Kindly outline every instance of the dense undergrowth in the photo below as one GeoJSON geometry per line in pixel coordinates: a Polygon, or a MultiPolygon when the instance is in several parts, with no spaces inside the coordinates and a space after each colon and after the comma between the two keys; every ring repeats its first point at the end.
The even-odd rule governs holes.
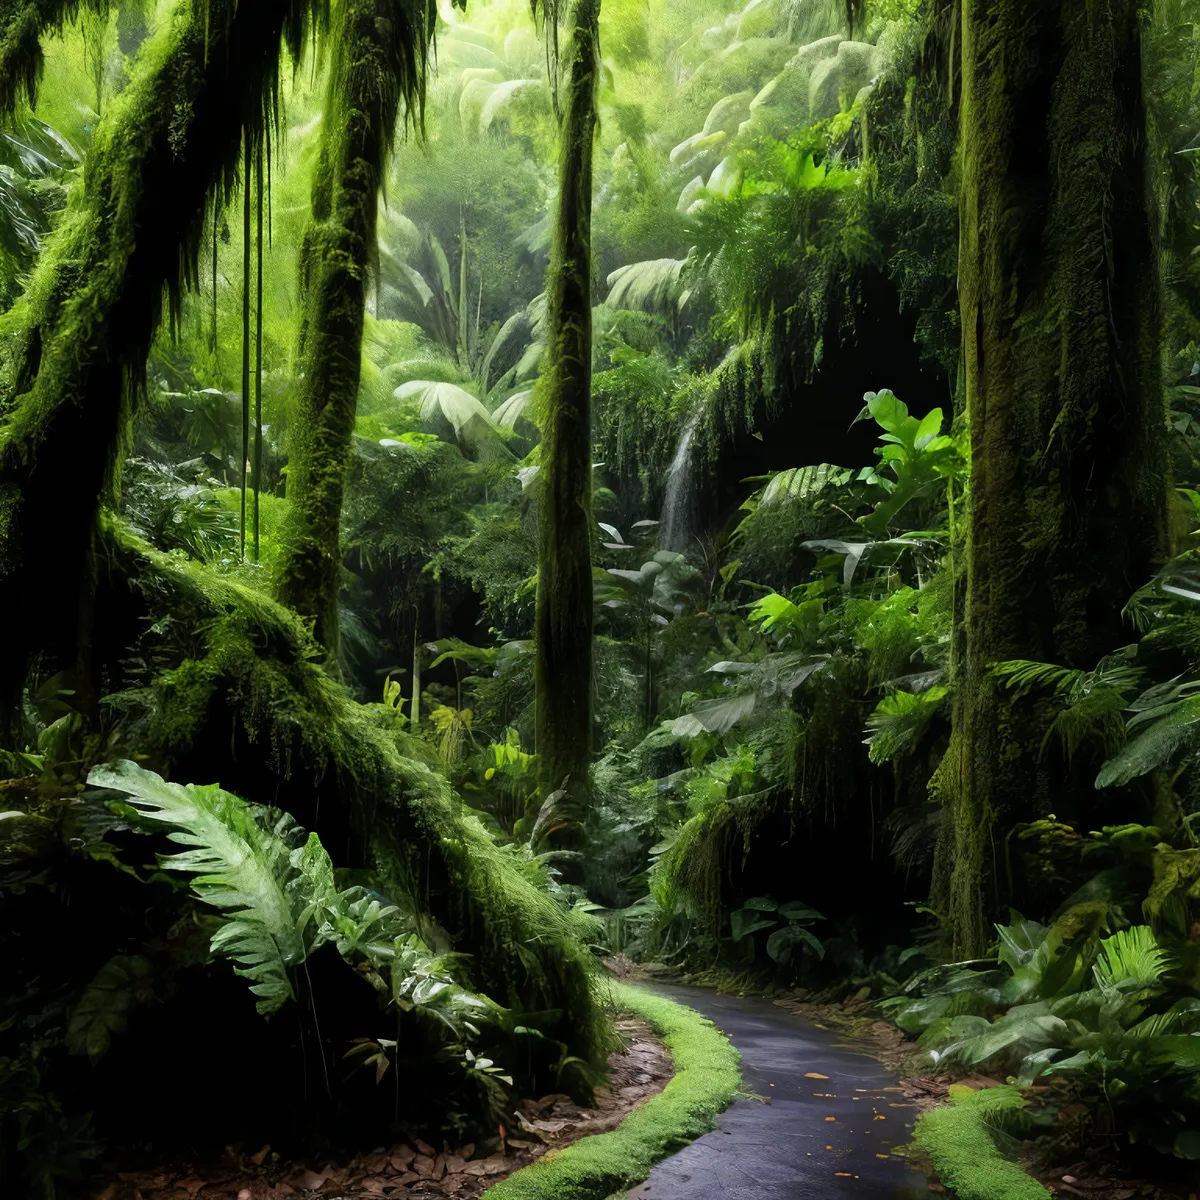
{"type": "MultiPolygon", "coordinates": [[[[1040,406],[1005,425],[1033,442],[1005,519],[992,517],[973,354],[962,355],[960,221],[981,245],[960,138],[964,89],[980,88],[955,21],[1007,8],[923,0],[660,0],[602,5],[592,230],[592,601],[573,616],[592,638],[591,788],[538,786],[535,635],[548,309],[562,66],[552,5],[540,30],[522,5],[400,6],[397,25],[338,23],[367,5],[235,4],[116,1],[0,7],[0,59],[24,87],[46,63],[34,103],[0,91],[0,303],[0,586],[12,607],[0,754],[0,954],[0,1174],[45,1197],[84,1189],[97,1163],[267,1140],[350,1149],[403,1129],[488,1142],[529,1088],[588,1093],[613,1042],[597,999],[605,955],[668,963],[699,978],[839,995],[865,987],[940,1069],[986,1071],[1012,1084],[927,1117],[919,1137],[961,1196],[1023,1195],[989,1131],[1050,1138],[1019,1097],[1046,1076],[1066,1079],[1087,1110],[1052,1136],[1200,1159],[1200,692],[1200,597],[1193,530],[1200,515],[1200,356],[1194,281],[1197,28],[1192,0],[1119,8],[1140,46],[1138,118],[1145,126],[1101,148],[1138,146],[1148,186],[1117,198],[1156,229],[1155,290],[1136,379],[1154,428],[1112,442],[1155,448],[1146,493],[1109,471],[1101,507],[1123,544],[1159,547],[1153,568],[1120,584],[1074,559],[1062,533],[1098,505],[1082,462],[1111,396],[1079,392],[1086,356],[1061,328],[1069,271],[1123,271],[1131,242],[1089,225],[1042,230],[993,273],[1033,306],[1007,335],[1056,347],[1054,396],[1014,371],[1040,406]],[[979,639],[989,615],[972,568],[992,552],[1038,586],[1010,605],[1039,636],[979,639]],[[989,758],[961,733],[979,696],[994,704],[989,758]],[[245,1065],[277,1083],[278,1105],[228,1087],[245,1065]],[[227,42],[256,64],[218,103],[227,42]],[[350,149],[356,113],[371,121],[371,164],[350,149]],[[1044,662],[1103,628],[1112,644],[1044,662]],[[183,1086],[169,1107],[157,1099],[167,1065],[183,1086]],[[399,123],[378,196],[372,170],[399,123]],[[1076,611],[1045,617],[1059,595],[1082,596],[1076,611]],[[1132,526],[1144,503],[1159,506],[1154,530],[1132,526]],[[1084,445],[1060,444],[1084,409],[1084,445]]],[[[633,1181],[679,1137],[699,1132],[734,1084],[729,1051],[645,995],[635,1001],[677,1046],[681,1075],[618,1132],[545,1160],[494,1195],[592,1195],[633,1181]]],[[[998,197],[1063,169],[1062,144],[1029,137],[998,197]]],[[[1028,90],[1085,117],[1098,89],[1068,76],[1028,90]]],[[[1056,32],[1114,15],[1055,0],[1056,32]]]]}

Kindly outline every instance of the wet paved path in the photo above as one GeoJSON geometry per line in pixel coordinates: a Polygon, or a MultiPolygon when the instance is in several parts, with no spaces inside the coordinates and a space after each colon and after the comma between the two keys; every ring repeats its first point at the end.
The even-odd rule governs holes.
{"type": "Polygon", "coordinates": [[[742,1053],[743,1092],[768,1099],[740,1098],[720,1117],[718,1127],[657,1166],[647,1181],[629,1192],[630,1200],[899,1200],[929,1199],[928,1179],[891,1153],[892,1147],[909,1141],[914,1109],[899,1106],[904,1099],[882,1067],[866,1054],[839,1044],[837,1036],[808,1024],[767,1001],[724,995],[696,988],[657,985],[655,989],[711,1018],[742,1053]]]}

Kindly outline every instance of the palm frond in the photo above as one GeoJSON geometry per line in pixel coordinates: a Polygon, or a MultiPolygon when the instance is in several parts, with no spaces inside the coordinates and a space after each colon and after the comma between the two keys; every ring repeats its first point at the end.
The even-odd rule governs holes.
{"type": "Polygon", "coordinates": [[[1159,945],[1150,926],[1135,926],[1118,932],[1102,941],[1100,955],[1092,970],[1100,988],[1136,991],[1156,986],[1170,966],[1171,958],[1168,952],[1159,945]]]}
{"type": "Polygon", "coordinates": [[[681,277],[688,260],[665,258],[628,264],[610,273],[607,280],[610,289],[606,304],[614,309],[645,309],[651,311],[668,311],[676,304],[683,305],[687,294],[682,290],[681,277]]]}

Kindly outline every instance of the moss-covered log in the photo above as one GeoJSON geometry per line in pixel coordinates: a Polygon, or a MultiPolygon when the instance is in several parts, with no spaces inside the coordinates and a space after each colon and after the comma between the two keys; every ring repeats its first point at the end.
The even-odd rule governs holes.
{"type": "Polygon", "coordinates": [[[559,903],[537,881],[544,869],[499,847],[439,774],[405,754],[421,746],[390,731],[372,706],[358,704],[319,662],[321,653],[299,616],[257,591],[214,569],[156,552],[113,522],[102,530],[106,586],[113,588],[115,610],[174,614],[161,629],[144,623],[136,647],[120,649],[120,635],[106,646],[105,659],[173,664],[144,681],[126,678],[109,706],[122,717],[109,740],[109,755],[147,754],[152,766],[178,779],[208,782],[217,776],[225,788],[291,812],[348,866],[375,868],[387,892],[432,919],[431,929],[463,953],[462,982],[515,1010],[549,1012],[544,1031],[594,1067],[602,1065],[609,1046],[606,1023],[593,1002],[593,961],[585,945],[597,936],[591,920],[559,903]]]}
{"type": "Polygon", "coordinates": [[[1131,591],[1145,582],[1165,551],[1166,488],[1160,466],[1165,415],[1159,364],[1160,279],[1145,144],[1138,0],[1096,5],[1087,0],[960,0],[962,45],[960,246],[959,277],[966,415],[971,444],[971,475],[961,569],[964,627],[956,665],[954,739],[937,781],[951,811],[939,858],[940,900],[955,953],[965,956],[982,950],[995,822],[1053,810],[1087,819],[1091,778],[1037,757],[989,666],[998,660],[1028,658],[1088,668],[1125,641],[1120,612],[1131,591]]]}
{"type": "Polygon", "coordinates": [[[210,190],[233,188],[244,130],[256,139],[276,88],[281,47],[300,55],[309,18],[323,9],[322,0],[186,0],[140,56],[137,75],[97,128],[81,183],[63,220],[47,243],[23,302],[4,319],[21,344],[7,373],[0,431],[0,583],[9,605],[9,628],[21,632],[0,668],[0,714],[12,723],[31,654],[42,653],[55,665],[77,665],[88,674],[79,649],[88,642],[88,567],[94,520],[127,424],[143,390],[147,352],[167,299],[176,314],[183,287],[196,281],[197,257],[210,190]]]}
{"type": "Polygon", "coordinates": [[[369,272],[374,255],[379,189],[401,102],[418,118],[423,102],[428,48],[436,19],[436,7],[427,0],[344,0],[337,13],[325,140],[312,198],[312,220],[302,249],[301,284],[305,306],[301,347],[302,377],[297,393],[296,432],[290,454],[288,492],[292,505],[292,524],[278,582],[279,598],[315,623],[316,635],[335,661],[338,649],[338,598],[342,567],[339,533],[344,484],[356,414],[364,314],[369,272]]]}
{"type": "Polygon", "coordinates": [[[596,122],[599,0],[579,0],[573,8],[572,39],[567,55],[568,84],[560,138],[559,194],[547,287],[548,340],[543,374],[539,384],[543,427],[536,630],[536,742],[544,796],[568,781],[571,798],[579,804],[587,795],[591,747],[592,599],[591,554],[591,229],[593,145],[596,122]]]}

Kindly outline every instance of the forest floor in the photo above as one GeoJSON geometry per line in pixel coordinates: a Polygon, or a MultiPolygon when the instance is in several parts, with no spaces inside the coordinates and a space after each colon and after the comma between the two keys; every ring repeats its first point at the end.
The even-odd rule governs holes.
{"type": "Polygon", "coordinates": [[[280,1200],[287,1198],[418,1200],[441,1197],[476,1200],[486,1189],[552,1149],[559,1149],[584,1137],[613,1130],[637,1106],[663,1090],[674,1072],[670,1056],[647,1023],[625,1014],[615,1021],[626,1046],[609,1057],[609,1084],[596,1090],[593,1107],[583,1108],[561,1093],[523,1100],[513,1115],[514,1128],[504,1132],[497,1148],[486,1150],[473,1144],[439,1150],[420,1139],[380,1148],[344,1163],[282,1161],[266,1146],[254,1154],[228,1154],[224,1160],[207,1164],[179,1163],[153,1171],[114,1173],[114,1181],[97,1194],[96,1200],[280,1200]]]}

